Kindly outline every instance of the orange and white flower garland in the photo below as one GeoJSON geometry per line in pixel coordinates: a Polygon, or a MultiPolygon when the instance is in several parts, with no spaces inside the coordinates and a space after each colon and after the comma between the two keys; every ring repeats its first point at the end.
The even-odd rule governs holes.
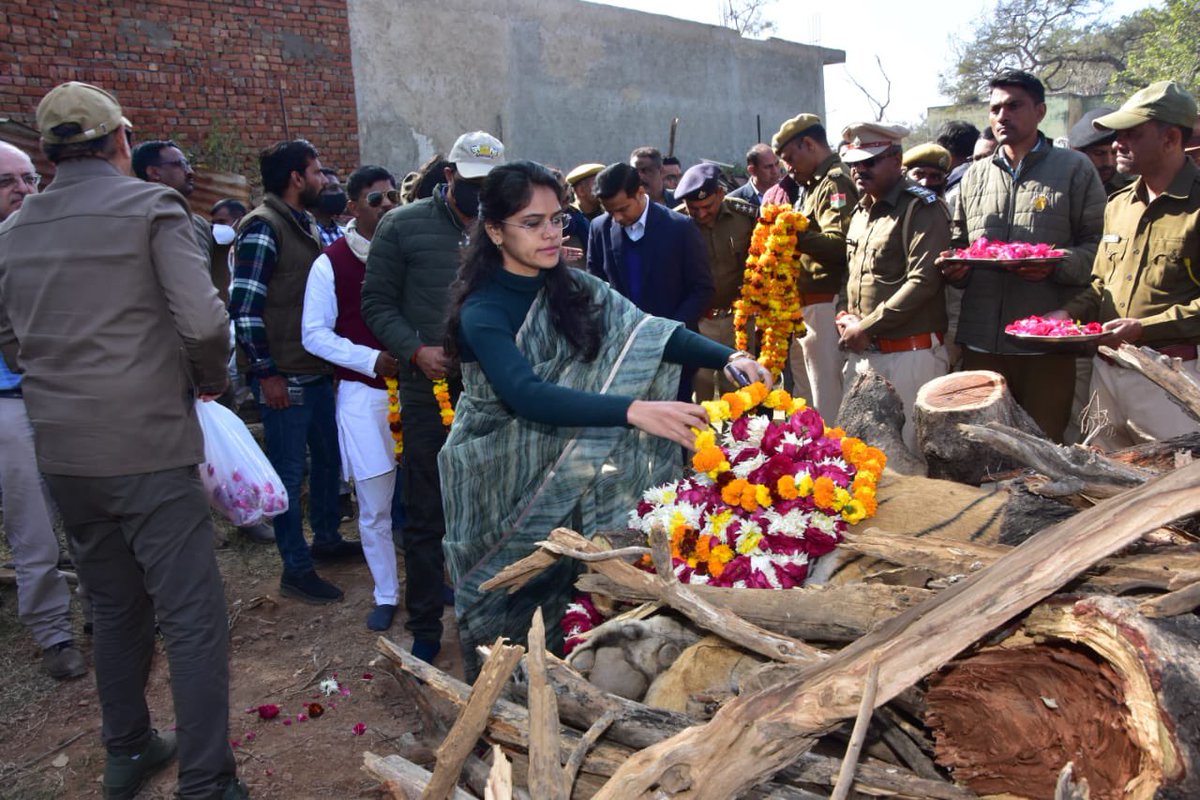
{"type": "Polygon", "coordinates": [[[848,527],[876,513],[876,485],[886,463],[885,454],[836,428],[827,428],[819,414],[801,398],[793,398],[784,390],[769,391],[760,382],[702,404],[709,416],[710,426],[696,432],[693,476],[648,490],[630,518],[630,526],[647,534],[659,526],[669,533],[674,569],[680,581],[731,587],[788,588],[804,584],[810,561],[833,550],[848,527]]]}
{"type": "Polygon", "coordinates": [[[793,337],[804,330],[798,287],[800,256],[797,246],[798,235],[808,229],[808,218],[786,205],[767,205],[761,209],[757,225],[752,235],[740,296],[733,304],[733,320],[736,349],[746,350],[748,346],[748,323],[753,316],[760,339],[759,362],[778,377],[787,361],[787,353],[793,337]]]}
{"type": "MultiPolygon", "coordinates": [[[[401,409],[398,391],[398,380],[394,378],[384,378],[388,397],[388,412],[387,419],[393,440],[393,450],[396,463],[401,464],[404,448],[401,409]]],[[[449,429],[454,420],[455,412],[451,402],[451,397],[448,382],[444,377],[433,380],[433,393],[438,404],[440,418],[445,428],[449,429]]]]}

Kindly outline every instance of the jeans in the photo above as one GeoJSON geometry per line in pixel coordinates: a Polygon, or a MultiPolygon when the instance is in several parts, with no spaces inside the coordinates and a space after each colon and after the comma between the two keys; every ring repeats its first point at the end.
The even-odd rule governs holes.
{"type": "MultiPolygon", "coordinates": [[[[286,409],[271,409],[262,402],[261,391],[257,381],[253,381],[253,388],[260,405],[268,459],[278,473],[288,494],[289,510],[274,518],[275,539],[286,575],[301,576],[313,570],[311,552],[304,538],[301,513],[302,486],[307,454],[311,457],[308,506],[310,526],[313,532],[313,547],[320,549],[336,545],[342,540],[337,528],[340,521],[339,503],[340,455],[334,407],[332,378],[322,378],[298,387],[302,400],[297,405],[295,397],[286,409]]],[[[297,387],[289,386],[291,395],[297,393],[297,387]]]]}

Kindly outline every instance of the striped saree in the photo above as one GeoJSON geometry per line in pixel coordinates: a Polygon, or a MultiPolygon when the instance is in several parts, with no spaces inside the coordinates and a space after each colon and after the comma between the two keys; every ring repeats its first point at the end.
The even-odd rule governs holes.
{"type": "MultiPolygon", "coordinates": [[[[646,488],[676,476],[680,469],[680,446],[629,427],[560,428],[516,418],[497,397],[478,364],[463,364],[463,390],[449,437],[438,457],[446,526],[443,548],[456,595],[455,609],[469,678],[477,671],[476,645],[491,644],[499,634],[523,644],[534,609],[542,606],[550,648],[561,653],[562,634],[558,624],[573,591],[575,564],[566,558],[515,593],[480,591],[479,586],[507,565],[531,554],[552,529],[566,525],[588,536],[600,531],[626,528],[627,517],[646,488]]],[[[583,391],[613,394],[649,400],[675,400],[680,366],[662,362],[664,346],[679,323],[647,315],[598,279],[574,270],[571,275],[585,283],[602,311],[603,342],[598,357],[591,363],[581,362],[563,336],[552,327],[544,289],[535,300],[516,337],[516,343],[541,379],[583,391]]]]}

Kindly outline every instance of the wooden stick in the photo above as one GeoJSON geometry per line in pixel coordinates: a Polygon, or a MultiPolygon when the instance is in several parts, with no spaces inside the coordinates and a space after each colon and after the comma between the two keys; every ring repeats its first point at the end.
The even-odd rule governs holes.
{"type": "Polygon", "coordinates": [[[633,546],[595,552],[577,550],[552,541],[547,540],[536,543],[542,548],[557,555],[569,557],[587,563],[591,563],[614,559],[622,559],[632,556],[651,555],[651,549],[646,547],[633,546]]]}
{"type": "Polygon", "coordinates": [[[1124,342],[1117,351],[1104,345],[1099,348],[1100,354],[1111,358],[1119,366],[1139,372],[1166,392],[1174,402],[1194,419],[1200,421],[1200,387],[1182,368],[1182,362],[1168,357],[1148,347],[1138,347],[1124,342]]]}
{"type": "Polygon", "coordinates": [[[866,739],[868,727],[874,710],[878,686],[879,665],[876,660],[870,666],[858,711],[846,752],[839,771],[837,782],[829,800],[846,800],[850,792],[858,759],[866,739]]]}
{"type": "Polygon", "coordinates": [[[600,800],[648,800],[653,797],[724,798],[736,796],[809,750],[819,736],[854,713],[866,673],[874,662],[880,666],[879,697],[885,703],[982,637],[1063,586],[1104,557],[1137,540],[1143,534],[1177,518],[1200,510],[1200,461],[1145,483],[1036,534],[996,563],[891,620],[815,668],[759,692],[739,696],[722,707],[707,725],[688,729],[629,758],[596,796],[600,800]]]}
{"type": "Polygon", "coordinates": [[[493,763],[484,792],[484,800],[513,800],[513,790],[512,766],[499,745],[493,743],[493,763]]]}
{"type": "Polygon", "coordinates": [[[776,634],[745,621],[728,610],[710,604],[679,582],[672,567],[669,545],[665,531],[655,527],[650,536],[655,567],[661,589],[662,601],[686,616],[698,625],[717,634],[739,646],[773,660],[794,663],[809,664],[816,663],[826,656],[822,651],[798,640],[776,634]]]}
{"type": "MultiPolygon", "coordinates": [[[[398,755],[392,754],[384,758],[366,750],[363,754],[363,770],[382,783],[389,794],[398,800],[414,800],[419,797],[428,784],[431,776],[427,770],[398,755]]],[[[454,786],[449,796],[450,800],[475,800],[470,794],[454,786]]]]}
{"type": "Polygon", "coordinates": [[[546,674],[545,631],[541,608],[537,608],[533,616],[529,636],[529,657],[526,662],[529,681],[529,748],[530,760],[528,785],[532,796],[549,800],[566,800],[567,796],[559,755],[560,745],[558,734],[559,722],[556,702],[553,690],[548,684],[546,674]]]}
{"type": "Polygon", "coordinates": [[[958,429],[967,439],[985,444],[997,451],[1052,478],[1054,482],[1039,488],[1039,493],[1050,496],[1082,493],[1094,498],[1110,497],[1146,481],[1152,473],[1112,460],[1089,448],[1059,446],[1043,438],[993,422],[983,426],[959,423],[958,429]]]}
{"type": "Polygon", "coordinates": [[[595,743],[611,726],[618,716],[610,709],[604,712],[587,730],[572,753],[564,767],[566,789],[569,793],[574,784],[587,752],[595,743]]]}
{"type": "Polygon", "coordinates": [[[1200,581],[1139,604],[1139,610],[1144,616],[1158,618],[1164,617],[1177,616],[1191,612],[1200,606],[1200,581]]]}
{"type": "Polygon", "coordinates": [[[430,781],[420,800],[446,800],[457,783],[464,764],[486,727],[491,709],[525,651],[523,647],[507,645],[502,638],[498,638],[486,660],[466,702],[451,729],[437,750],[437,762],[430,781]]]}

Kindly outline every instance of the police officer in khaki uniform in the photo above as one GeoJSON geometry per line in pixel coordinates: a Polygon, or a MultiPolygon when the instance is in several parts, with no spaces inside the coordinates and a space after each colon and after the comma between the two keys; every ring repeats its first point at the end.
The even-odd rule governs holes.
{"type": "Polygon", "coordinates": [[[847,232],[848,275],[847,308],[837,319],[841,347],[850,353],[843,373],[847,383],[862,360],[891,382],[903,402],[906,420],[902,434],[906,445],[916,453],[916,435],[912,412],[918,389],[926,382],[947,372],[948,366],[942,339],[947,324],[942,276],[934,261],[950,242],[950,214],[937,194],[904,177],[900,141],[910,132],[902,126],[862,122],[844,129],[843,161],[848,165],[860,195],[847,232]]]}
{"type": "MultiPolygon", "coordinates": [[[[682,201],[676,210],[691,217],[699,229],[707,249],[716,287],[711,306],[699,319],[699,331],[707,337],[731,347],[734,343],[732,304],[739,297],[751,237],[756,223],[757,208],[746,201],[727,196],[720,182],[719,168],[712,164],[702,163],[689,168],[683,175],[676,189],[676,198],[682,201]]],[[[697,400],[713,400],[715,387],[719,385],[721,393],[735,388],[724,375],[712,370],[699,370],[696,375],[694,387],[697,400]]]]}
{"type": "Polygon", "coordinates": [[[950,170],[951,155],[949,150],[935,143],[926,143],[911,148],[903,153],[902,164],[905,175],[915,183],[935,193],[940,197],[945,197],[947,176],[950,170]]]}
{"type": "MultiPolygon", "coordinates": [[[[1108,335],[1100,343],[1115,346],[1128,341],[1182,360],[1185,373],[1200,381],[1196,350],[1200,340],[1200,169],[1186,157],[1184,146],[1197,119],[1197,101],[1174,82],[1162,80],[1135,93],[1118,111],[1094,120],[1095,128],[1116,131],[1117,169],[1125,174],[1139,176],[1135,182],[1113,194],[1105,210],[1103,234],[1094,264],[1092,284],[1075,296],[1057,316],[1101,320],[1108,335]]],[[[1098,356],[1093,362],[1092,390],[1096,406],[1092,425],[1107,423],[1092,441],[1110,448],[1194,432],[1198,425],[1141,374],[1117,367],[1098,356]]]]}
{"type": "MultiPolygon", "coordinates": [[[[802,278],[798,287],[806,331],[789,353],[789,369],[793,384],[793,393],[808,399],[826,419],[834,419],[841,403],[843,355],[838,348],[838,335],[834,321],[837,297],[845,277],[846,263],[845,236],[851,213],[858,199],[858,193],[844,165],[828,144],[826,132],[818,116],[803,114],[786,121],[771,141],[777,156],[788,165],[790,185],[800,187],[793,204],[809,219],[809,228],[797,238],[801,255],[802,278]]],[[[788,182],[782,181],[764,196],[764,204],[778,203],[788,188],[788,182]]]]}

